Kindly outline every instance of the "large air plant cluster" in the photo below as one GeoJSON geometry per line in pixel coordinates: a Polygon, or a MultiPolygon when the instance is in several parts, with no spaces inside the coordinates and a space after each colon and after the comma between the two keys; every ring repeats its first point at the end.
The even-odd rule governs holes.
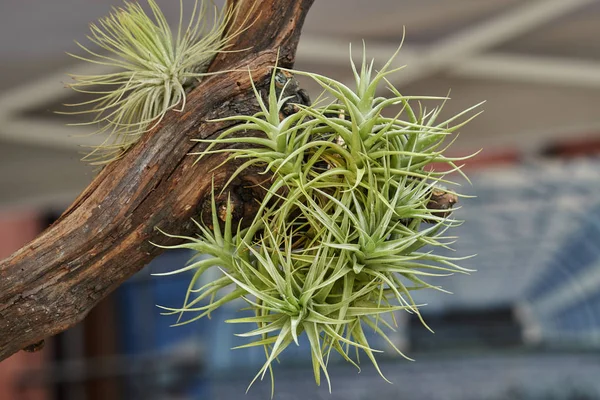
{"type": "Polygon", "coordinates": [[[207,226],[198,222],[199,237],[185,237],[185,243],[174,247],[194,250],[199,255],[185,267],[170,274],[192,272],[193,276],[181,308],[165,308],[165,313],[179,315],[178,326],[206,316],[228,302],[242,299],[253,312],[253,316],[233,319],[226,322],[254,324],[254,328],[241,336],[249,338],[249,343],[241,347],[263,346],[267,359],[254,380],[272,372],[273,361],[290,345],[296,345],[301,334],[308,338],[316,382],[324,375],[328,382],[327,363],[334,352],[358,367],[357,353],[364,352],[377,369],[376,350],[369,341],[367,331],[375,332],[402,355],[386,332],[394,328],[393,315],[400,309],[420,316],[419,308],[410,293],[422,289],[444,290],[427,283],[427,277],[468,272],[455,263],[456,259],[437,254],[436,249],[447,247],[453,240],[446,232],[459,222],[428,207],[433,192],[454,183],[447,178],[452,171],[460,174],[459,160],[443,155],[455,131],[471,119],[469,109],[447,120],[439,120],[444,98],[403,96],[386,78],[398,69],[391,69],[392,59],[377,71],[364,58],[359,71],[352,65],[356,85],[351,88],[338,81],[312,73],[292,71],[310,78],[322,86],[329,100],[321,100],[310,106],[296,105],[297,112],[286,117],[283,111],[288,101],[281,88],[289,74],[274,69],[268,96],[254,88],[260,112],[251,116],[239,115],[219,120],[237,123],[216,140],[208,143],[199,158],[221,152],[229,153],[228,162],[239,163],[236,175],[250,168],[262,170],[266,194],[254,219],[244,228],[232,221],[232,204],[223,212],[213,204],[213,222],[207,226]],[[220,271],[220,278],[199,286],[200,277],[211,269],[220,271]],[[440,106],[429,111],[421,108],[420,101],[439,101],[440,106]],[[432,169],[433,163],[447,166],[441,170],[432,169]],[[382,89],[387,89],[388,97],[381,96],[382,89]]]}
{"type": "Polygon", "coordinates": [[[94,147],[83,159],[93,164],[105,164],[118,158],[147,131],[156,125],[169,110],[184,110],[187,91],[206,75],[206,71],[213,58],[220,52],[224,51],[231,38],[241,33],[242,29],[224,35],[225,28],[235,12],[230,8],[220,11],[206,0],[195,0],[193,8],[187,11],[188,22],[184,23],[184,9],[181,3],[178,29],[173,33],[161,10],[154,0],[147,0],[150,14],[137,2],[126,3],[123,7],[115,8],[112,13],[95,24],[90,24],[91,34],[87,37],[94,47],[87,47],[77,42],[86,55],[71,55],[83,61],[103,66],[112,72],[93,75],[73,75],[74,82],[69,85],[74,90],[88,96],[89,100],[69,105],[76,108],[67,114],[92,114],[91,121],[72,125],[92,125],[98,128],[95,133],[105,134],[106,138],[101,145],[94,147]]]}
{"type": "MultiPolygon", "coordinates": [[[[227,321],[255,325],[244,336],[250,341],[241,347],[263,346],[267,359],[254,380],[273,373],[272,363],[289,345],[297,345],[302,334],[308,338],[316,383],[323,373],[329,385],[327,366],[333,353],[358,366],[358,354],[363,351],[380,373],[368,330],[375,333],[402,355],[386,332],[394,327],[396,313],[405,311],[420,316],[420,307],[410,294],[417,289],[444,290],[427,282],[427,277],[469,272],[439,250],[448,247],[454,239],[446,231],[460,223],[451,217],[452,206],[442,211],[431,205],[435,194],[454,184],[448,175],[461,173],[457,158],[446,157],[445,152],[456,136],[452,134],[471,119],[471,108],[443,121],[440,114],[446,98],[403,96],[387,78],[398,70],[390,67],[396,55],[378,70],[364,58],[359,70],[351,63],[356,85],[352,87],[318,74],[274,68],[267,95],[253,87],[260,110],[256,115],[235,115],[219,121],[231,125],[217,140],[206,143],[197,159],[224,152],[228,154],[226,161],[238,166],[229,183],[241,174],[261,172],[264,195],[253,221],[234,221],[234,203],[216,206],[213,192],[212,224],[197,223],[198,237],[180,237],[184,243],[173,247],[191,249],[198,254],[183,268],[168,274],[189,273],[193,274],[181,307],[164,309],[166,314],[178,315],[176,326],[198,320],[231,301],[244,301],[253,315],[227,321]],[[291,98],[285,95],[292,72],[310,78],[322,87],[325,96],[312,105],[290,104],[291,98]],[[217,271],[218,277],[204,285],[200,284],[203,273],[217,271]],[[428,112],[420,102],[440,102],[428,112]]],[[[247,25],[245,20],[236,31],[224,33],[236,10],[230,8],[212,13],[207,1],[195,0],[188,22],[184,23],[182,6],[178,26],[173,33],[155,0],[147,0],[150,16],[137,2],[127,3],[92,27],[89,39],[99,50],[80,45],[86,54],[78,59],[112,68],[112,73],[89,76],[74,76],[73,90],[92,96],[91,100],[76,104],[74,114],[91,114],[99,133],[107,133],[107,140],[85,157],[90,162],[102,165],[119,157],[170,110],[184,110],[186,93],[202,78],[215,54],[225,51],[231,38],[242,33],[247,25]]]]}

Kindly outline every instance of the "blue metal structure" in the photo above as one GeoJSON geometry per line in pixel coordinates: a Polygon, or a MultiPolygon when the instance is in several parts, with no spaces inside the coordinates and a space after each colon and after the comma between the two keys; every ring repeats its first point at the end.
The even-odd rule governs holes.
{"type": "MultiPolygon", "coordinates": [[[[459,192],[478,197],[462,199],[455,217],[467,221],[451,233],[460,239],[453,246],[457,257],[478,254],[459,263],[463,266],[478,271],[468,275],[457,274],[428,280],[455,294],[451,295],[431,290],[415,292],[416,303],[428,303],[423,309],[424,314],[442,314],[449,311],[511,309],[522,326],[524,343],[552,346],[573,345],[587,349],[598,349],[600,342],[600,172],[600,160],[581,159],[574,161],[557,161],[526,164],[487,170],[471,175],[473,185],[464,186],[459,192]]],[[[215,383],[219,393],[228,392],[217,382],[237,376],[244,377],[243,383],[236,383],[238,393],[266,359],[262,348],[230,350],[234,346],[247,342],[234,334],[250,330],[251,326],[227,324],[225,320],[243,315],[244,302],[231,303],[215,312],[212,316],[181,327],[169,327],[174,319],[159,315],[159,310],[150,305],[180,306],[191,275],[177,275],[169,277],[151,277],[149,273],[173,270],[183,265],[191,255],[184,251],[168,251],[119,290],[123,351],[131,355],[160,352],[196,354],[203,368],[200,376],[215,383]]],[[[292,366],[310,364],[310,355],[304,342],[298,347],[293,345],[280,357],[281,365],[276,367],[278,371],[286,373],[292,366]]],[[[206,393],[206,380],[196,379],[190,384],[188,394],[193,398],[202,398],[201,393],[206,393]]],[[[402,318],[399,332],[392,336],[401,346],[407,341],[402,318]]],[[[440,330],[440,335],[465,334],[463,330],[440,330]]],[[[386,347],[373,336],[374,347],[386,347]]],[[[443,337],[432,337],[432,343],[443,337]]],[[[215,276],[205,276],[206,282],[215,276]]],[[[431,335],[424,329],[422,335],[431,335]]],[[[311,369],[301,368],[308,374],[311,369]]]]}

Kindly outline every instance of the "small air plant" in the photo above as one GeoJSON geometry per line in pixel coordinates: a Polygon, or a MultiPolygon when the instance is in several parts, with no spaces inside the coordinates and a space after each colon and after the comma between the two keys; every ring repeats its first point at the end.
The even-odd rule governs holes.
{"type": "Polygon", "coordinates": [[[296,105],[299,111],[286,117],[281,111],[288,101],[276,85],[285,75],[274,69],[269,92],[266,99],[254,88],[261,111],[252,116],[236,115],[219,121],[238,122],[209,144],[199,157],[220,152],[230,153],[229,160],[239,163],[237,174],[250,167],[260,167],[270,179],[259,211],[248,227],[234,226],[229,205],[224,225],[220,226],[216,207],[213,203],[213,222],[210,228],[198,223],[199,238],[184,237],[185,243],[173,247],[190,249],[209,258],[195,258],[185,267],[167,274],[194,272],[182,307],[164,308],[165,314],[178,315],[177,325],[186,324],[208,315],[225,303],[241,298],[254,312],[253,316],[229,320],[228,323],[251,323],[256,327],[243,335],[254,340],[240,347],[263,346],[267,359],[253,381],[272,371],[273,361],[302,334],[308,338],[316,383],[320,383],[322,373],[330,386],[327,365],[331,354],[336,353],[358,367],[358,352],[363,351],[380,373],[374,349],[367,339],[366,330],[373,331],[403,356],[385,332],[393,327],[394,313],[403,309],[420,317],[419,306],[411,296],[411,291],[425,289],[444,290],[427,283],[427,277],[470,272],[455,263],[460,259],[438,254],[434,250],[448,247],[455,238],[446,235],[447,230],[460,224],[446,213],[442,215],[428,207],[432,194],[442,185],[453,185],[448,174],[461,171],[456,162],[464,159],[445,156],[449,136],[475,116],[466,117],[476,106],[440,122],[441,105],[429,112],[421,108],[420,101],[441,101],[442,107],[447,98],[403,96],[386,78],[397,70],[389,67],[397,53],[377,72],[364,54],[360,71],[351,63],[356,85],[352,88],[325,76],[299,71],[292,72],[314,79],[334,101],[322,100],[311,106],[296,105]],[[201,287],[197,284],[202,274],[211,269],[222,271],[219,278],[201,287]],[[217,149],[216,144],[244,143],[244,147],[217,149]],[[245,131],[259,131],[261,136],[231,136],[245,131]],[[448,165],[444,172],[431,169],[432,163],[448,165]],[[387,86],[389,97],[378,96],[381,86],[387,86]]]}
{"type": "Polygon", "coordinates": [[[77,42],[78,46],[85,51],[85,55],[70,55],[80,60],[108,67],[113,72],[97,75],[73,75],[75,82],[67,86],[78,92],[93,96],[92,100],[66,105],[79,109],[66,114],[92,114],[93,121],[71,125],[96,125],[100,128],[95,133],[104,133],[108,135],[102,144],[95,148],[83,158],[93,164],[104,164],[118,158],[147,131],[156,125],[169,110],[184,110],[187,91],[206,75],[207,68],[216,54],[225,50],[231,38],[241,33],[242,29],[224,35],[225,28],[235,13],[231,8],[220,11],[205,0],[195,0],[187,25],[184,25],[182,0],[180,6],[179,24],[174,34],[155,0],[147,0],[151,15],[147,14],[138,2],[125,3],[123,7],[115,8],[112,13],[95,24],[90,25],[91,33],[87,39],[100,50],[91,49],[77,42]]]}

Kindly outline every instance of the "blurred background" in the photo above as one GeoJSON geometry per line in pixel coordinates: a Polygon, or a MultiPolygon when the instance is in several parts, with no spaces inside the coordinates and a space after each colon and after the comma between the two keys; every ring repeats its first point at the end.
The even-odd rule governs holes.
{"type": "MultiPolygon", "coordinates": [[[[392,82],[406,95],[446,95],[451,90],[446,108],[448,115],[485,100],[484,113],[462,130],[450,153],[462,156],[484,148],[466,167],[474,185],[463,182],[462,192],[478,197],[463,199],[459,217],[467,222],[457,230],[456,256],[479,254],[461,264],[478,272],[436,281],[454,295],[422,291],[416,301],[429,304],[422,310],[435,335],[407,315],[398,315],[399,329],[391,338],[417,362],[381,357],[382,370],[394,385],[386,384],[366,362],[360,376],[350,365],[332,363],[333,394],[314,385],[306,346],[291,346],[276,367],[276,399],[322,399],[527,400],[600,400],[600,114],[600,0],[317,0],[308,14],[295,67],[346,80],[350,79],[348,43],[352,42],[356,59],[365,40],[369,57],[385,62],[396,49],[406,27],[406,40],[396,64],[408,66],[392,82]]],[[[154,305],[179,305],[189,277],[152,277],[149,273],[174,269],[190,258],[186,252],[167,252],[98,305],[82,324],[49,340],[42,351],[30,354],[21,352],[0,363],[0,400],[225,399],[265,399],[271,395],[268,381],[256,383],[246,396],[245,388],[264,360],[262,351],[228,350],[237,344],[234,327],[222,322],[237,314],[237,305],[186,327],[169,328],[173,320],[162,316],[154,305]]],[[[97,144],[100,138],[83,136],[87,131],[64,126],[73,120],[52,113],[73,97],[64,86],[68,73],[95,71],[64,54],[78,51],[73,40],[84,40],[89,23],[105,15],[121,0],[0,0],[0,257],[7,256],[46,228],[93,178],[95,171],[81,162],[82,144],[97,144]]],[[[171,20],[178,16],[179,1],[157,0],[171,20]]],[[[314,98],[319,90],[307,84],[314,98]]]]}

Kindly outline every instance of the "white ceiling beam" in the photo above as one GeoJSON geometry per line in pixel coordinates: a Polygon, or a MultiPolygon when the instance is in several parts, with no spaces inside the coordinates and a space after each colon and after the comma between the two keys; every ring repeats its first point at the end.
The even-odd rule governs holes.
{"type": "Polygon", "coordinates": [[[554,20],[575,10],[598,1],[596,0],[540,0],[536,1],[529,1],[495,17],[481,22],[465,29],[454,35],[440,41],[431,48],[432,58],[436,58],[443,63],[454,56],[488,49],[493,46],[522,35],[544,24],[554,20]]]}
{"type": "MultiPolygon", "coordinates": [[[[539,0],[529,1],[491,19],[486,20],[463,30],[426,48],[413,48],[406,46],[401,50],[399,59],[406,67],[393,83],[397,85],[406,84],[449,67],[456,67],[464,65],[475,56],[495,46],[520,36],[542,25],[599,0],[539,0]]],[[[299,45],[297,59],[327,64],[348,65],[348,45],[345,41],[311,37],[303,37],[299,45]]],[[[367,47],[368,56],[381,61],[389,58],[397,48],[395,44],[368,42],[367,47]]],[[[360,51],[356,51],[352,58],[360,57],[360,51]]]]}
{"type": "Polygon", "coordinates": [[[454,76],[469,78],[477,78],[518,82],[537,83],[549,85],[562,85],[589,88],[600,88],[600,63],[595,61],[579,60],[553,57],[504,54],[488,54],[474,57],[451,68],[448,72],[454,76]]]}
{"type": "Polygon", "coordinates": [[[522,35],[542,25],[598,0],[541,0],[533,2],[527,2],[493,18],[476,24],[434,44],[412,61],[394,83],[398,85],[405,84],[429,75],[447,67],[459,64],[466,58],[483,52],[495,46],[522,35]]]}
{"type": "Polygon", "coordinates": [[[93,134],[94,130],[89,127],[70,127],[61,122],[39,118],[25,117],[18,118],[12,117],[0,121],[0,140],[5,141],[58,149],[76,150],[86,154],[91,147],[101,145],[106,136],[93,134]]]}
{"type": "MultiPolygon", "coordinates": [[[[479,78],[489,80],[498,80],[592,88],[600,88],[600,62],[587,60],[545,56],[537,56],[502,53],[491,53],[479,55],[472,55],[448,65],[444,71],[447,75],[465,78],[479,78]]],[[[348,65],[349,55],[347,47],[343,49],[338,41],[316,40],[313,43],[312,38],[299,47],[299,53],[298,58],[304,61],[334,66],[344,66],[348,65]]],[[[386,60],[397,48],[387,43],[370,43],[367,48],[368,57],[378,60],[386,60]]],[[[404,46],[401,51],[401,59],[409,64],[414,61],[418,63],[419,55],[424,51],[411,46],[404,46]]],[[[352,58],[358,60],[360,56],[359,52],[355,51],[352,58]]],[[[404,71],[398,75],[404,75],[404,71]]]]}
{"type": "MultiPolygon", "coordinates": [[[[65,85],[60,83],[71,80],[70,76],[64,73],[54,73],[37,80],[17,86],[15,88],[4,91],[0,94],[0,115],[9,115],[44,105],[72,95],[73,92],[65,89],[65,85]]],[[[71,75],[95,75],[110,72],[110,68],[102,65],[86,63],[79,63],[70,67],[71,75]]]]}
{"type": "MultiPolygon", "coordinates": [[[[61,149],[73,149],[82,150],[82,146],[94,146],[102,143],[104,136],[90,136],[93,131],[90,127],[68,127],[64,124],[56,121],[22,115],[23,112],[62,100],[74,92],[65,89],[61,83],[70,78],[63,73],[49,74],[43,78],[14,88],[3,92],[0,96],[0,139],[7,141],[61,149]]],[[[70,68],[73,74],[80,75],[91,75],[103,73],[110,71],[108,67],[102,65],[85,63],[79,63],[70,68]]]]}

